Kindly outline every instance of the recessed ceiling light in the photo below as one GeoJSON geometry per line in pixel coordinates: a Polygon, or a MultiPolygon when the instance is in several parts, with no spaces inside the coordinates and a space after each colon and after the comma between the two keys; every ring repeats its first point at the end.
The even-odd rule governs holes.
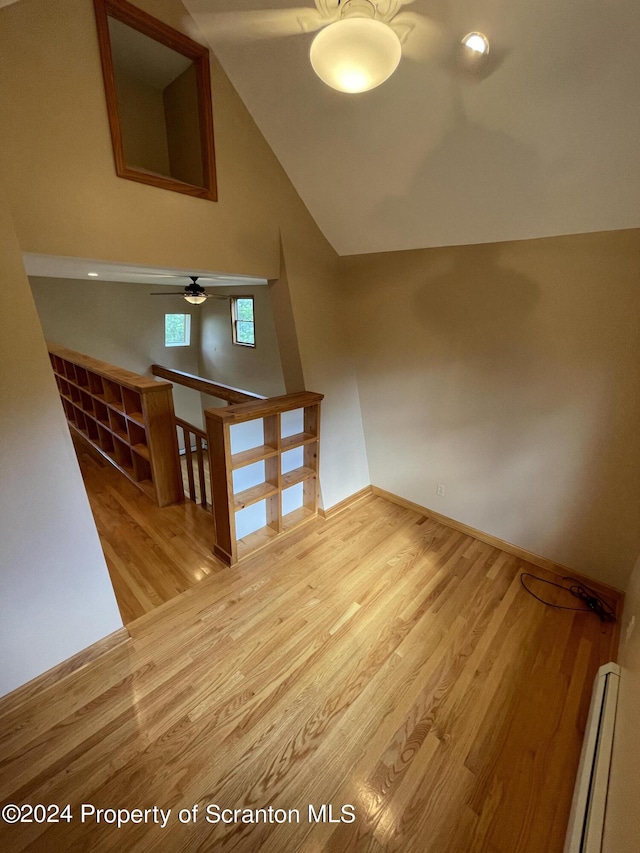
{"type": "Polygon", "coordinates": [[[484,34],[477,32],[473,32],[466,35],[462,40],[462,44],[475,53],[482,55],[488,54],[489,50],[489,42],[487,38],[484,34]]]}
{"type": "Polygon", "coordinates": [[[89,271],[88,276],[93,277],[98,277],[99,274],[96,272],[90,272],[89,271]]]}

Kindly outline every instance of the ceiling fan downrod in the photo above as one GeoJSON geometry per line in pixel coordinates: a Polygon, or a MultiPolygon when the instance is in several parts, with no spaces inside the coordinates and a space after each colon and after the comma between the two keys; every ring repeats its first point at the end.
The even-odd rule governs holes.
{"type": "Polygon", "coordinates": [[[184,290],[184,296],[185,300],[192,304],[200,304],[206,300],[207,295],[203,287],[198,284],[198,276],[188,276],[191,280],[191,284],[187,285],[184,290]]]}
{"type": "Polygon", "coordinates": [[[343,0],[339,0],[338,5],[340,9],[341,19],[350,17],[373,18],[376,16],[376,4],[370,0],[343,0]]]}

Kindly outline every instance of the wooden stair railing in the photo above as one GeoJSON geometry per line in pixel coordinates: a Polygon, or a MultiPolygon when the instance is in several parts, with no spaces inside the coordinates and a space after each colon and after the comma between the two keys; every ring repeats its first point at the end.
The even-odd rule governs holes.
{"type": "Polygon", "coordinates": [[[299,392],[282,396],[205,410],[209,454],[215,535],[214,554],[229,566],[281,535],[318,515],[318,479],[321,393],[299,392]],[[266,525],[241,538],[236,536],[236,513],[264,500],[266,525]],[[234,428],[249,421],[262,421],[261,439],[252,446],[234,452],[234,428]],[[234,473],[257,463],[264,464],[264,480],[237,492],[234,486],[234,473]],[[283,429],[283,414],[301,410],[301,428],[292,434],[283,429]],[[284,497],[286,491],[302,484],[299,506],[291,507],[284,497]],[[291,469],[283,463],[283,455],[298,448],[302,463],[291,469]]]}
{"type": "MultiPolygon", "coordinates": [[[[201,504],[205,509],[210,508],[211,500],[207,493],[207,483],[209,479],[207,438],[205,432],[195,425],[176,417],[175,420],[178,437],[182,439],[184,454],[181,460],[181,465],[185,494],[191,501],[201,504]]],[[[156,364],[152,364],[151,371],[153,375],[196,391],[222,400],[227,404],[267,399],[263,396],[252,392],[242,390],[195,375],[156,364]]]]}
{"type": "Polygon", "coordinates": [[[321,393],[301,392],[269,398],[187,373],[153,364],[151,370],[154,375],[225,401],[227,406],[205,409],[206,432],[183,420],[175,418],[176,428],[181,429],[184,442],[189,497],[198,503],[195,463],[203,506],[207,507],[206,460],[209,466],[210,501],[215,525],[214,554],[229,566],[281,535],[317,516],[321,393]],[[238,536],[237,513],[264,501],[265,524],[243,536],[238,536]],[[259,422],[254,432],[254,443],[236,449],[237,436],[233,427],[252,422],[259,422]],[[241,469],[258,468],[261,463],[265,471],[248,486],[239,485],[241,469]],[[283,423],[288,412],[297,417],[299,426],[283,423]],[[290,451],[296,451],[297,461],[292,462],[290,451]],[[195,445],[196,464],[193,459],[195,445]]]}
{"type": "Polygon", "coordinates": [[[184,441],[190,499],[212,507],[215,530],[214,553],[229,566],[278,537],[317,516],[320,426],[320,406],[324,395],[311,392],[300,392],[269,398],[153,364],[152,374],[170,381],[156,381],[52,343],[48,343],[50,359],[70,431],[78,433],[161,507],[184,499],[177,430],[181,428],[184,441]],[[172,381],[226,401],[227,407],[205,409],[206,432],[174,415],[172,381]],[[264,502],[265,525],[237,538],[236,513],[264,502]],[[250,422],[259,423],[259,440],[234,449],[234,428],[250,422]],[[263,464],[263,477],[246,488],[235,489],[236,472],[263,464]],[[287,413],[299,418],[299,426],[284,422],[287,413]],[[206,457],[209,464],[209,496],[207,492],[206,457]],[[292,464],[291,451],[300,459],[292,464]],[[194,473],[194,451],[198,482],[194,473]]]}
{"type": "Polygon", "coordinates": [[[223,400],[230,404],[235,404],[255,400],[263,400],[267,399],[262,395],[239,389],[191,374],[153,364],[150,369],[153,375],[223,400]]]}
{"type": "Polygon", "coordinates": [[[190,500],[201,505],[206,509],[210,503],[207,496],[208,462],[206,439],[206,433],[188,422],[176,417],[175,421],[178,429],[182,430],[183,445],[185,450],[183,472],[186,468],[188,495],[190,500]],[[198,479],[196,484],[195,475],[197,470],[198,479]]]}

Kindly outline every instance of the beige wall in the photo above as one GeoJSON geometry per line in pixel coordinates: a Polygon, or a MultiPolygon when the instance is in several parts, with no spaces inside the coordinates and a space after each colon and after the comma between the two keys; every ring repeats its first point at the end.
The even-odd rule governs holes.
{"type": "Polygon", "coordinates": [[[21,255],[4,198],[0,197],[0,309],[4,318],[0,346],[0,607],[0,696],[8,692],[123,626],[121,621],[47,355],[45,345],[21,259],[21,255]]]}
{"type": "Polygon", "coordinates": [[[281,246],[280,257],[280,273],[279,278],[269,282],[269,291],[276,335],[285,385],[287,393],[304,390],[305,386],[300,355],[300,351],[294,317],[284,255],[281,246]]]}
{"type": "Polygon", "coordinates": [[[342,259],[344,288],[349,293],[350,333],[357,351],[358,380],[372,483],[540,555],[623,588],[640,547],[640,431],[640,231],[626,231],[499,244],[395,253],[342,259]],[[446,485],[445,497],[436,496],[437,483],[446,485]]]}
{"type": "MultiPolygon", "coordinates": [[[[32,278],[31,286],[38,313],[46,339],[143,375],[150,375],[150,367],[153,363],[194,374],[198,374],[200,343],[200,326],[197,306],[189,306],[180,298],[149,296],[163,286],[131,283],[32,278]],[[164,347],[164,321],[165,313],[186,313],[191,315],[191,345],[187,347],[164,347]]],[[[174,385],[174,403],[177,415],[197,426],[201,425],[199,394],[174,385]]]]}
{"type": "Polygon", "coordinates": [[[119,73],[117,77],[117,97],[125,160],[128,166],[167,175],[171,174],[170,167],[170,156],[165,118],[164,100],[162,91],[119,73]]]}
{"type": "Polygon", "coordinates": [[[637,808],[640,801],[640,738],[638,722],[640,718],[640,557],[632,574],[626,593],[619,660],[622,669],[621,674],[612,763],[608,796],[603,853],[636,853],[640,845],[640,813],[637,808]]]}
{"type": "MultiPolygon", "coordinates": [[[[212,57],[212,83],[219,203],[212,203],[118,178],[114,169],[91,0],[24,0],[0,11],[0,124],[12,130],[0,139],[0,160],[7,164],[7,192],[21,248],[27,251],[176,268],[250,274],[278,280],[282,246],[305,386],[324,393],[321,487],[328,506],[365,486],[368,476],[354,371],[343,345],[341,296],[337,284],[337,257],[322,236],[217,62],[212,57]]],[[[146,0],[137,4],[180,30],[188,15],[178,0],[146,0]]]]}
{"type": "Polygon", "coordinates": [[[210,299],[202,306],[201,325],[200,375],[228,385],[268,396],[277,396],[286,392],[275,329],[269,291],[266,286],[237,288],[216,288],[216,293],[233,296],[253,296],[256,337],[256,348],[233,345],[229,301],[210,299]]]}
{"type": "MultiPolygon", "coordinates": [[[[279,261],[279,228],[282,219],[296,215],[310,218],[217,62],[212,61],[214,124],[220,202],[214,203],[121,179],[115,174],[92,4],[91,0],[23,0],[0,11],[0,115],[3,127],[12,129],[0,139],[0,158],[6,165],[7,192],[22,250],[189,269],[204,269],[277,278],[279,261]]],[[[179,0],[140,0],[137,5],[180,29],[187,14],[179,0]]]]}
{"type": "Polygon", "coordinates": [[[198,108],[197,79],[195,65],[192,64],[170,84],[163,90],[164,117],[166,128],[166,135],[170,166],[170,175],[179,180],[198,186],[204,185],[201,148],[200,123],[198,108]]]}

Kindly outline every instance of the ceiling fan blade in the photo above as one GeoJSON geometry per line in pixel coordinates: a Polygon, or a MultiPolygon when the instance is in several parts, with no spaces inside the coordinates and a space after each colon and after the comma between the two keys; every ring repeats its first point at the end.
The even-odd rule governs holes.
{"type": "Polygon", "coordinates": [[[403,11],[398,14],[389,21],[389,26],[397,33],[402,45],[402,56],[416,61],[435,60],[441,58],[446,49],[446,40],[442,27],[433,20],[422,15],[413,12],[403,11]]]}
{"type": "MultiPolygon", "coordinates": [[[[189,294],[183,291],[178,292],[152,292],[150,295],[175,296],[184,297],[189,294]]],[[[205,293],[200,294],[208,298],[212,298],[222,300],[228,300],[232,298],[231,296],[223,295],[219,294],[205,293]]]]}
{"type": "Polygon", "coordinates": [[[186,0],[185,5],[197,23],[199,29],[212,44],[227,42],[239,43],[264,40],[316,31],[333,19],[325,17],[318,9],[306,7],[286,9],[273,9],[245,11],[213,12],[206,10],[206,5],[196,0],[186,0]]]}
{"type": "Polygon", "coordinates": [[[381,19],[388,21],[400,12],[404,6],[413,4],[417,0],[378,0],[376,7],[376,16],[381,19]]]}

